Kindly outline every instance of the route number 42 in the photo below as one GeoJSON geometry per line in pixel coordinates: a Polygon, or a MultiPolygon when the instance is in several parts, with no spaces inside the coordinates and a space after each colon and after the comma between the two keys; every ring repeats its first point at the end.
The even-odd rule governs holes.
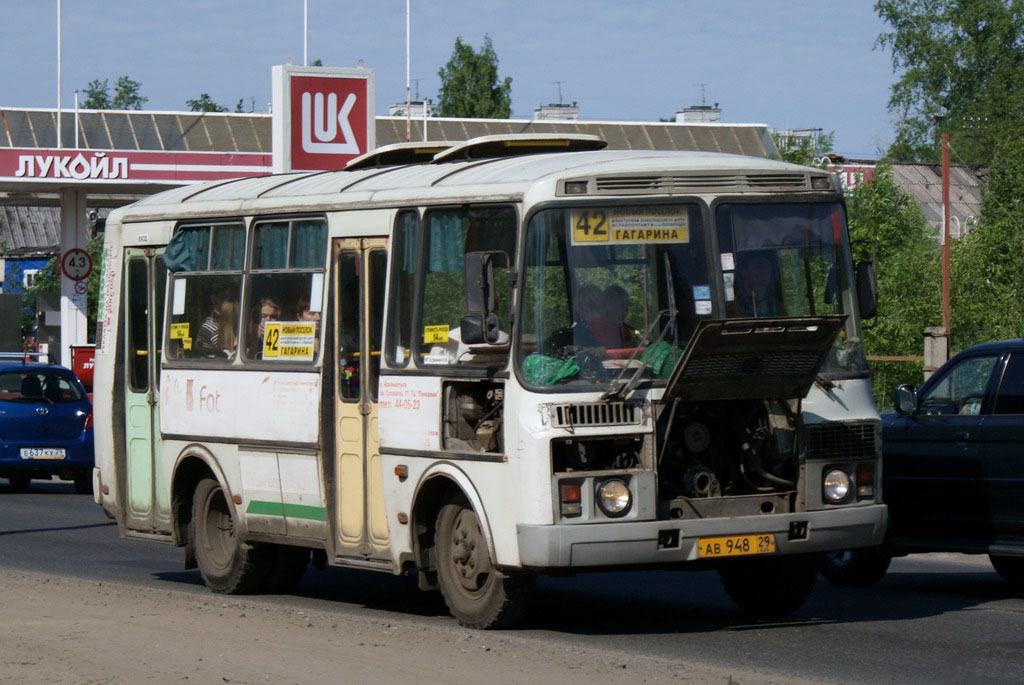
{"type": "Polygon", "coordinates": [[[608,242],[608,221],[606,211],[602,209],[580,209],[572,211],[573,243],[584,242],[608,242]]]}

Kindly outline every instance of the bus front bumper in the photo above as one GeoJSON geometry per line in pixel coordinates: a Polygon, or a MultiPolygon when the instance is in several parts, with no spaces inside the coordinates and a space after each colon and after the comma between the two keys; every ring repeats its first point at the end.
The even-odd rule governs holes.
{"type": "Polygon", "coordinates": [[[545,525],[518,524],[517,531],[521,566],[528,568],[575,568],[688,562],[698,560],[697,541],[702,538],[742,535],[774,535],[777,554],[796,554],[822,552],[878,545],[884,540],[887,518],[887,506],[878,504],[798,513],[712,519],[545,525]]]}

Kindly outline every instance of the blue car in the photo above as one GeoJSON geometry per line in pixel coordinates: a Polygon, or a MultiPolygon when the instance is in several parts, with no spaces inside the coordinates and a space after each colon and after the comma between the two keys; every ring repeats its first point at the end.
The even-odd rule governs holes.
{"type": "Polygon", "coordinates": [[[92,492],[92,474],[94,463],[94,446],[92,422],[92,405],[84,387],[71,370],[58,365],[33,362],[0,360],[0,477],[8,479],[11,491],[26,491],[32,479],[48,480],[55,476],[73,481],[77,492],[85,494],[92,492]]]}

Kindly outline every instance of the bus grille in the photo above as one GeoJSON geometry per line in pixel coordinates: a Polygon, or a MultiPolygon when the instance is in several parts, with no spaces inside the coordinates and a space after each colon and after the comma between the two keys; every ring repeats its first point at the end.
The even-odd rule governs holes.
{"type": "Polygon", "coordinates": [[[818,459],[874,458],[878,455],[878,440],[879,423],[875,421],[865,422],[828,422],[804,426],[803,433],[807,458],[818,459]]]}
{"type": "Polygon", "coordinates": [[[641,413],[638,405],[624,402],[612,403],[584,403],[553,405],[551,409],[551,418],[553,427],[573,427],[627,425],[633,425],[641,423],[641,413]]]}
{"type": "Polygon", "coordinates": [[[810,189],[806,174],[705,174],[681,175],[599,177],[595,179],[595,187],[598,194],[650,194],[680,192],[690,192],[706,189],[720,189],[727,188],[739,190],[750,189],[810,189]]]}

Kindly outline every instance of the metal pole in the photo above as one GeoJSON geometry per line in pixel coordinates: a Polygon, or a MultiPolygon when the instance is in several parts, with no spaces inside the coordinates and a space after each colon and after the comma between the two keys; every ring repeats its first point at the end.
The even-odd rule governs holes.
{"type": "Polygon", "coordinates": [[[308,67],[308,0],[304,0],[304,22],[303,30],[304,36],[303,40],[304,44],[303,51],[303,65],[308,67]]]}
{"type": "Polygon", "coordinates": [[[62,112],[61,89],[61,0],[57,0],[57,147],[62,148],[62,112]]]}
{"type": "Polygon", "coordinates": [[[79,147],[79,90],[74,88],[74,107],[75,111],[74,124],[74,146],[77,150],[79,147]]]}
{"type": "Polygon", "coordinates": [[[942,262],[942,283],[941,287],[942,307],[942,324],[946,331],[946,336],[950,335],[950,243],[949,218],[950,214],[949,199],[949,151],[948,134],[944,133],[941,136],[942,193],[943,217],[943,238],[941,258],[942,262]]]}
{"type": "Polygon", "coordinates": [[[406,109],[406,142],[411,141],[411,114],[410,110],[411,106],[410,97],[411,73],[410,44],[410,4],[411,0],[406,0],[406,109]]]}

